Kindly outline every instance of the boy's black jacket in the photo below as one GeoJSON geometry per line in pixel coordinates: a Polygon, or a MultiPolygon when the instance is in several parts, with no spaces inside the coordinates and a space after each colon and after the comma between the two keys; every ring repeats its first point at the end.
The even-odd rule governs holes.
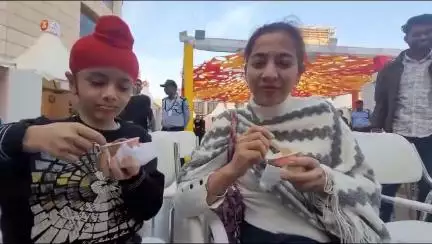
{"type": "MultiPolygon", "coordinates": [[[[78,163],[68,163],[55,159],[44,153],[27,154],[22,152],[22,142],[27,126],[48,124],[56,122],[76,122],[83,123],[77,116],[55,122],[44,117],[26,120],[16,123],[0,125],[0,188],[1,226],[4,243],[13,243],[52,242],[60,239],[65,243],[97,242],[124,243],[135,235],[136,231],[140,229],[144,220],[148,220],[155,216],[161,207],[163,199],[164,181],[164,175],[157,171],[157,159],[153,160],[145,166],[141,167],[140,174],[131,179],[118,182],[108,180],[106,186],[111,188],[108,199],[97,199],[100,195],[94,190],[96,181],[101,184],[95,173],[94,163],[95,157],[90,153],[82,157],[78,163]],[[78,222],[65,216],[66,210],[72,209],[81,216],[78,222]],[[73,224],[78,224],[79,234],[67,233],[73,224]],[[87,205],[94,205],[93,209],[88,209],[87,205]],[[48,218],[51,224],[44,223],[48,218]]],[[[111,131],[98,131],[103,134],[108,142],[123,138],[139,137],[141,142],[151,142],[151,136],[141,127],[118,119],[121,128],[111,131]]]]}

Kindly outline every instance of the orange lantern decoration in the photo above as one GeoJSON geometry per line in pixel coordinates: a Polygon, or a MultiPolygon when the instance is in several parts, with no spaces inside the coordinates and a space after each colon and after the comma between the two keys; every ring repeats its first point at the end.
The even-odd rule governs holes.
{"type": "MultiPolygon", "coordinates": [[[[334,56],[317,54],[313,60],[305,60],[306,70],[298,84],[292,91],[292,96],[306,96],[317,95],[331,97],[352,93],[354,91],[359,91],[364,84],[370,81],[372,75],[376,69],[376,59],[382,61],[392,59],[383,55],[378,58],[362,57],[346,55],[340,55],[334,56]]],[[[216,57],[194,68],[194,90],[196,98],[204,100],[211,100],[242,103],[248,100],[250,95],[247,85],[244,79],[244,60],[242,54],[238,53],[222,57],[216,57]]]]}

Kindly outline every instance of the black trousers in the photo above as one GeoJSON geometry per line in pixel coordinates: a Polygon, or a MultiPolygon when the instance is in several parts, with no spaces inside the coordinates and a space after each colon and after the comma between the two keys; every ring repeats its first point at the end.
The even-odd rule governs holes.
{"type": "Polygon", "coordinates": [[[353,131],[362,132],[370,132],[371,131],[371,127],[363,127],[361,128],[352,128],[353,131]]]}
{"type": "Polygon", "coordinates": [[[199,145],[200,145],[203,137],[205,133],[196,133],[194,134],[198,137],[199,141],[199,145]]]}
{"type": "MultiPolygon", "coordinates": [[[[299,243],[303,244],[321,243],[317,241],[306,237],[297,235],[279,234],[275,234],[261,229],[254,226],[250,224],[243,220],[241,227],[241,232],[240,243],[267,243],[278,244],[299,243]]],[[[340,243],[340,240],[331,236],[330,237],[330,243],[340,243]]]]}
{"type": "Polygon", "coordinates": [[[162,127],[162,129],[160,130],[165,131],[184,131],[184,127],[172,127],[166,128],[168,127],[162,127]]]}

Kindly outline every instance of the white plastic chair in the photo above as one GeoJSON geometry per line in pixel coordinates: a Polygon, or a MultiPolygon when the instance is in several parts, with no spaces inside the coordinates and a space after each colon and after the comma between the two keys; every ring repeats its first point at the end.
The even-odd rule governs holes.
{"type": "Polygon", "coordinates": [[[193,151],[197,146],[198,140],[195,134],[189,131],[171,132],[162,131],[152,132],[153,141],[157,142],[156,148],[158,148],[158,168],[166,176],[166,187],[164,191],[164,203],[160,212],[153,221],[153,235],[157,235],[158,237],[162,237],[168,242],[173,242],[174,234],[175,210],[173,207],[172,199],[177,191],[177,176],[181,168],[180,159],[191,155],[193,151]],[[168,231],[168,237],[164,237],[165,235],[156,232],[164,232],[168,231]],[[165,222],[167,221],[166,214],[167,210],[169,213],[168,224],[165,222]],[[163,228],[168,225],[168,230],[163,228]],[[173,144],[175,149],[171,150],[171,149],[173,144]]]}
{"type": "Polygon", "coordinates": [[[180,159],[179,150],[179,146],[177,142],[174,138],[172,134],[173,132],[157,131],[151,133],[152,141],[156,144],[158,159],[158,170],[165,175],[165,184],[164,197],[171,197],[175,194],[177,187],[177,176],[180,168],[180,164],[179,157],[180,159]]]}
{"type": "MultiPolygon", "coordinates": [[[[416,149],[413,144],[409,143],[406,139],[399,135],[390,133],[363,133],[355,132],[356,138],[363,152],[368,163],[374,170],[378,181],[383,184],[394,184],[413,183],[418,182],[423,176],[430,178],[416,149]]],[[[408,220],[398,221],[390,222],[386,224],[389,231],[394,242],[419,243],[432,243],[432,223],[422,221],[408,220]]],[[[391,203],[395,205],[414,210],[432,213],[432,205],[412,200],[397,197],[393,197],[382,195],[382,200],[391,203]]]]}
{"type": "MultiPolygon", "coordinates": [[[[401,136],[389,133],[359,133],[355,132],[355,136],[364,154],[368,164],[374,169],[377,178],[382,184],[411,183],[418,182],[424,173],[424,167],[420,158],[414,146],[401,136]]],[[[176,229],[175,237],[182,241],[187,240],[196,243],[228,243],[228,238],[223,224],[217,215],[213,212],[209,210],[202,216],[184,220],[183,224],[189,224],[190,230],[178,234],[176,229]]],[[[420,243],[432,243],[432,223],[411,220],[409,221],[398,221],[387,223],[388,229],[392,237],[393,242],[420,243]]],[[[397,197],[382,196],[384,201],[389,201],[397,205],[419,211],[425,211],[432,214],[432,205],[397,197]]]]}
{"type": "Polygon", "coordinates": [[[158,164],[158,170],[165,175],[165,184],[163,205],[159,212],[151,221],[150,231],[144,230],[143,236],[151,236],[149,237],[143,238],[143,241],[151,241],[155,237],[163,239],[165,242],[169,243],[173,242],[173,232],[174,210],[172,204],[172,199],[176,192],[177,188],[177,177],[180,163],[179,150],[178,145],[172,138],[169,132],[156,131],[151,133],[153,143],[155,143],[155,148],[157,148],[158,164]]]}
{"type": "Polygon", "coordinates": [[[173,137],[172,136],[173,140],[179,144],[179,150],[180,158],[183,158],[187,156],[191,156],[191,155],[193,151],[198,145],[198,137],[193,133],[195,132],[187,131],[180,131],[178,132],[171,132],[173,137]]]}

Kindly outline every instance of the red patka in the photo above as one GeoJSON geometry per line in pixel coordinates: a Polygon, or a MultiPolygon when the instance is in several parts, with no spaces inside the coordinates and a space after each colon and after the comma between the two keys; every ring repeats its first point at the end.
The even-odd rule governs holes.
{"type": "Polygon", "coordinates": [[[133,50],[134,39],[128,25],[118,16],[110,15],[112,16],[102,16],[97,21],[94,33],[79,39],[73,46],[70,54],[69,65],[71,72],[75,74],[83,69],[104,67],[115,68],[121,70],[130,75],[134,82],[138,77],[139,71],[139,65],[138,60],[133,50]]]}

